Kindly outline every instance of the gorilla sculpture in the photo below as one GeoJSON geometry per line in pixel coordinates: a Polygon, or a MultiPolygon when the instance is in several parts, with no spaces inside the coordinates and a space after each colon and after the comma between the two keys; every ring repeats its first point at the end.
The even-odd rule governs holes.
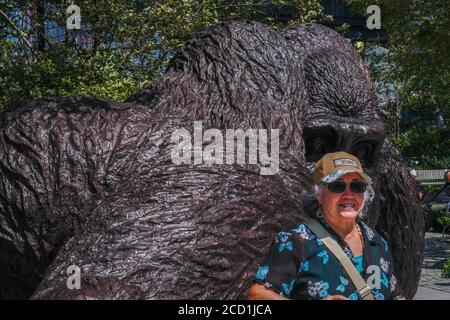
{"type": "Polygon", "coordinates": [[[278,32],[260,23],[248,21],[230,21],[205,30],[179,50],[166,74],[153,85],[135,94],[125,104],[86,97],[43,98],[1,114],[0,126],[0,298],[62,299],[234,299],[245,295],[260,261],[277,231],[297,225],[307,214],[301,200],[302,193],[312,187],[312,178],[307,165],[329,151],[345,150],[358,156],[374,180],[376,195],[366,221],[384,233],[391,245],[401,285],[408,296],[413,296],[417,287],[423,255],[423,218],[416,202],[412,183],[398,152],[384,137],[384,128],[376,109],[376,96],[366,67],[348,42],[329,28],[315,24],[294,25],[278,32]],[[170,154],[174,146],[171,135],[176,128],[186,128],[191,131],[195,120],[202,120],[204,128],[279,129],[279,172],[273,175],[260,175],[258,165],[252,164],[173,164],[170,154]],[[72,264],[81,267],[81,289],[67,289],[67,270],[72,264]]]}

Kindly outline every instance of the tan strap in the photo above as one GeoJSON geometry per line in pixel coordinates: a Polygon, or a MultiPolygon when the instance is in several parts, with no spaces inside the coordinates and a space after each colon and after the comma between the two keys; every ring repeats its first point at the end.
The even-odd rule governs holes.
{"type": "Polygon", "coordinates": [[[314,233],[324,244],[336,257],[340,262],[343,267],[353,283],[361,297],[365,300],[375,300],[371,292],[371,288],[367,284],[355,267],[349,258],[342,249],[340,245],[336,242],[326,229],[318,222],[312,219],[310,219],[303,223],[308,226],[314,233]]]}

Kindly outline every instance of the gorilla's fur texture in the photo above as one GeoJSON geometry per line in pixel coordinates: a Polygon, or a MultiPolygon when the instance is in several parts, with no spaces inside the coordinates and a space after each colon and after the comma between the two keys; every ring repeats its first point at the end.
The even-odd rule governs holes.
{"type": "Polygon", "coordinates": [[[366,221],[384,233],[391,245],[401,286],[410,297],[414,294],[418,284],[423,248],[423,220],[415,199],[412,183],[397,151],[383,136],[383,126],[376,110],[376,99],[367,69],[350,44],[335,32],[323,26],[312,24],[291,26],[279,32],[259,23],[244,21],[230,21],[204,31],[180,49],[167,73],[153,85],[132,96],[125,104],[84,97],[44,98],[2,114],[0,121],[0,298],[68,298],[167,299],[182,298],[205,299],[232,299],[244,296],[258,265],[277,231],[298,225],[305,215],[300,199],[303,191],[312,189],[312,177],[305,164],[316,160],[327,151],[346,150],[362,158],[368,171],[374,179],[377,195],[366,221]],[[202,120],[203,128],[280,129],[280,169],[276,175],[261,176],[257,165],[175,165],[171,160],[171,133],[182,126],[192,132],[193,122],[202,120]],[[81,290],[67,290],[67,267],[77,264],[82,270],[81,290]]]}

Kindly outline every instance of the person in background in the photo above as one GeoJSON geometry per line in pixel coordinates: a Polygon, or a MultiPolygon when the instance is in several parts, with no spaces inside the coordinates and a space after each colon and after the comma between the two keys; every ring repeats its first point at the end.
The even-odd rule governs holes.
{"type": "Polygon", "coordinates": [[[424,210],[425,223],[425,227],[426,231],[435,225],[436,220],[439,216],[444,214],[447,212],[450,201],[450,170],[446,170],[444,174],[444,186],[439,190],[432,200],[422,205],[422,207],[424,210]]]}
{"type": "Polygon", "coordinates": [[[434,203],[447,204],[450,202],[450,170],[446,170],[444,174],[444,185],[440,191],[436,194],[436,196],[433,201],[434,203]]]}
{"type": "Polygon", "coordinates": [[[410,171],[410,174],[414,181],[417,195],[419,201],[422,202],[425,196],[425,189],[423,184],[417,180],[417,173],[414,169],[410,171]]]}

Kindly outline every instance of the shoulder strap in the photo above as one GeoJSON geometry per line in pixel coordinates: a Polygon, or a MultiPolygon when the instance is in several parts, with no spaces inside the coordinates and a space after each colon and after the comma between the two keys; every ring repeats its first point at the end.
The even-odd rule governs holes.
{"type": "Polygon", "coordinates": [[[326,229],[319,223],[312,219],[310,219],[303,223],[308,226],[314,233],[319,238],[336,257],[340,262],[343,267],[353,283],[361,297],[365,300],[375,300],[371,292],[371,288],[367,284],[360,274],[356,269],[354,265],[349,258],[345,253],[340,246],[332,237],[326,229]]]}

